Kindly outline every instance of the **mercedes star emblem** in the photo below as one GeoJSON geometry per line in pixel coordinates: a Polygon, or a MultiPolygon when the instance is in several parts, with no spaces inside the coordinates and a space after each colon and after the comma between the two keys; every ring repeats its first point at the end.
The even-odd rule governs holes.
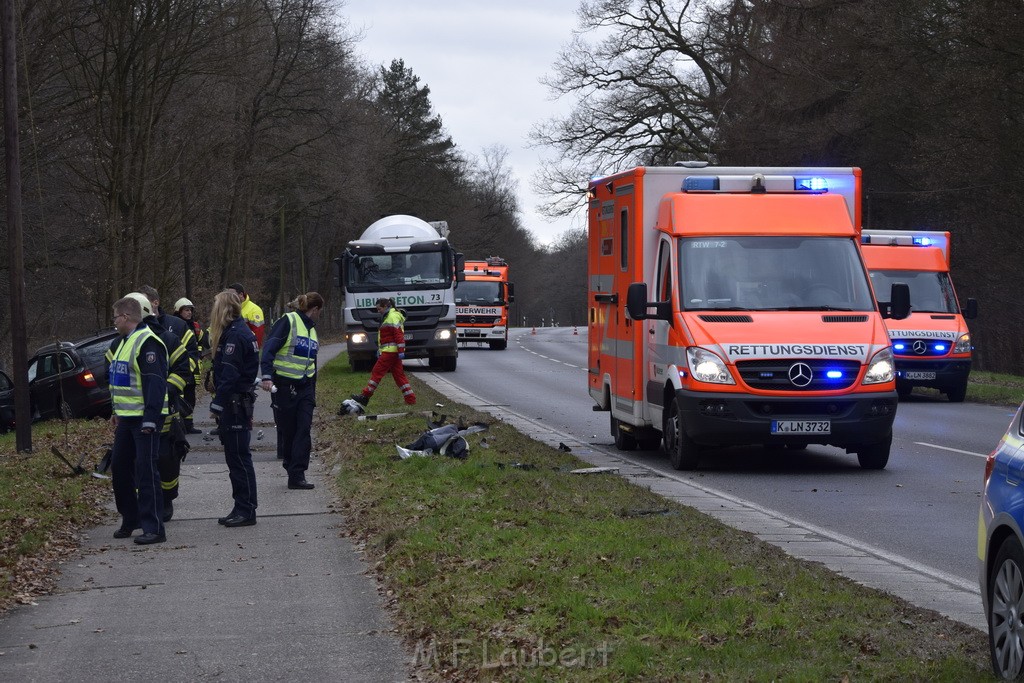
{"type": "Polygon", "coordinates": [[[926,353],[928,349],[926,342],[919,340],[914,342],[912,348],[915,353],[919,355],[922,355],[926,353]]]}
{"type": "Polygon", "coordinates": [[[813,372],[810,366],[805,363],[800,362],[794,364],[790,367],[788,375],[791,383],[795,386],[803,388],[807,386],[811,383],[813,376],[813,372]]]}

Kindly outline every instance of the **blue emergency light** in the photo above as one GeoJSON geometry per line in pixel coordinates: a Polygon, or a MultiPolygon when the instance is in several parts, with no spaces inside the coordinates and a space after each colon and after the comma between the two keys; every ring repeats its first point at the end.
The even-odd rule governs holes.
{"type": "Polygon", "coordinates": [[[687,176],[684,180],[682,191],[718,191],[720,188],[718,176],[687,176]]]}
{"type": "Polygon", "coordinates": [[[913,237],[913,244],[919,246],[932,246],[932,239],[929,237],[913,237]]]}
{"type": "Polygon", "coordinates": [[[947,349],[946,345],[944,344],[938,343],[940,344],[935,344],[934,348],[936,351],[943,352],[947,349]]]}
{"type": "Polygon", "coordinates": [[[842,379],[843,375],[842,371],[836,370],[830,370],[826,372],[826,377],[830,379],[842,379]]]}
{"type": "Polygon", "coordinates": [[[797,191],[824,192],[828,192],[828,182],[825,178],[819,177],[809,177],[799,178],[794,178],[794,189],[797,191]]]}
{"type": "Polygon", "coordinates": [[[898,351],[902,351],[906,349],[906,344],[902,343],[903,342],[898,342],[893,345],[894,350],[898,351]]]}

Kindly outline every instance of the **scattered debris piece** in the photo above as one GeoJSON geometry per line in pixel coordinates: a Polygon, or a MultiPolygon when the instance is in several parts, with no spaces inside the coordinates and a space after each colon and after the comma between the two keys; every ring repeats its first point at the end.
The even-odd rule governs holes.
{"type": "Polygon", "coordinates": [[[620,472],[618,467],[591,467],[589,468],[585,468],[575,469],[570,471],[571,474],[612,474],[620,472]]]}
{"type": "Polygon", "coordinates": [[[571,448],[562,442],[559,442],[558,447],[559,450],[565,452],[571,452],[571,448]]]}
{"type": "Polygon", "coordinates": [[[58,458],[67,465],[73,474],[77,475],[86,473],[86,472],[82,465],[86,456],[84,453],[79,457],[77,465],[73,465],[60,451],[55,445],[51,447],[51,452],[58,458]]]}
{"type": "Polygon", "coordinates": [[[351,398],[343,400],[337,414],[342,416],[349,415],[358,415],[364,413],[364,407],[358,402],[351,398]]]}

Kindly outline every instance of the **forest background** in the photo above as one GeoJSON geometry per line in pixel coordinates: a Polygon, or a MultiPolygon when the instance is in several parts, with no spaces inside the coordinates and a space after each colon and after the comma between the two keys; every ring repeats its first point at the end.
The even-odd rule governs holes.
{"type": "MultiPolygon", "coordinates": [[[[375,219],[396,212],[449,223],[453,245],[470,259],[499,254],[512,264],[516,323],[586,324],[586,234],[572,231],[543,246],[523,223],[506,151],[498,145],[474,155],[459,148],[430,102],[430,89],[399,56],[387,66],[366,65],[345,20],[345,4],[323,0],[38,0],[18,6],[19,95],[29,347],[109,327],[111,302],[144,283],[158,287],[165,308],[183,295],[195,301],[202,320],[215,291],[239,280],[272,318],[299,292],[319,290],[329,302],[325,328],[340,329],[340,299],[333,259],[375,219]]],[[[585,184],[594,173],[694,159],[725,165],[860,166],[864,172],[864,222],[871,229],[948,230],[953,234],[953,275],[960,296],[979,299],[981,314],[971,325],[978,368],[1024,375],[1024,351],[1019,332],[1024,307],[1012,283],[1020,278],[1018,230],[1024,213],[1024,4],[1018,0],[760,0],[585,0],[546,85],[573,104],[568,114],[537,122],[532,143],[554,152],[553,160],[532,183],[548,197],[551,216],[582,210],[585,184]]],[[[10,339],[9,308],[0,306],[0,338],[10,339]]],[[[4,260],[0,296],[8,301],[9,274],[4,260]]],[[[0,361],[9,361],[9,343],[0,348],[0,361]]]]}

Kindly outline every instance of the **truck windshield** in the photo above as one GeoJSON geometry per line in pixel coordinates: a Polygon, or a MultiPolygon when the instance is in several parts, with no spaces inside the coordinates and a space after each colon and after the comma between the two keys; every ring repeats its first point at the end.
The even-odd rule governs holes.
{"type": "Polygon", "coordinates": [[[479,304],[494,305],[499,305],[504,303],[501,296],[501,286],[499,282],[473,281],[466,280],[458,284],[455,293],[455,303],[461,305],[479,304]]]}
{"type": "Polygon", "coordinates": [[[947,273],[930,271],[877,270],[869,273],[876,295],[885,302],[889,298],[892,284],[898,282],[905,283],[910,287],[911,312],[925,312],[955,314],[960,312],[950,278],[947,273]]]}
{"type": "Polygon", "coordinates": [[[450,279],[446,278],[445,258],[443,252],[432,252],[402,253],[354,256],[347,269],[347,289],[354,291],[383,291],[405,289],[428,289],[445,288],[450,285],[450,279]]]}
{"type": "Polygon", "coordinates": [[[753,236],[684,238],[680,240],[680,292],[684,310],[819,310],[870,311],[876,308],[857,247],[851,239],[825,237],[753,236]]]}

